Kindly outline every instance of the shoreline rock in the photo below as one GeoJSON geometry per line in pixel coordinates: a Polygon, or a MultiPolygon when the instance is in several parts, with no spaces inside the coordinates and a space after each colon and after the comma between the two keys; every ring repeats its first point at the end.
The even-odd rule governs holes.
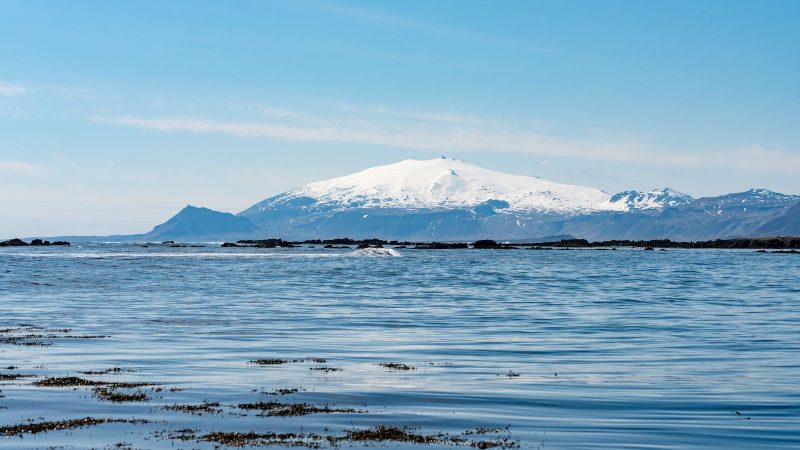
{"type": "Polygon", "coordinates": [[[225,242],[222,247],[288,248],[308,245],[321,245],[323,249],[358,248],[382,248],[388,245],[397,248],[420,249],[521,249],[540,250],[589,248],[596,249],[615,249],[621,247],[651,249],[681,248],[686,249],[766,249],[785,250],[800,249],[800,237],[773,237],[771,238],[748,238],[720,239],[708,241],[683,242],[666,239],[644,240],[616,240],[591,242],[584,239],[564,239],[559,241],[526,243],[503,243],[486,239],[473,242],[407,242],[370,239],[359,240],[347,238],[306,240],[302,241],[286,241],[274,238],[261,240],[240,240],[235,243],[225,242]]]}
{"type": "Polygon", "coordinates": [[[26,243],[26,242],[18,238],[12,239],[0,242],[0,247],[32,246],[70,246],[70,243],[66,241],[55,241],[51,242],[47,240],[37,239],[33,239],[30,243],[26,243]]]}

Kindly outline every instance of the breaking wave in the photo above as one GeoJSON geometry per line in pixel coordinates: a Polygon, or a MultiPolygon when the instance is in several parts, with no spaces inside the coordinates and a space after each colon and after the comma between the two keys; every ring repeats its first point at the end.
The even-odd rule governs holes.
{"type": "Polygon", "coordinates": [[[397,250],[386,248],[364,248],[362,249],[357,249],[350,254],[353,256],[382,257],[400,257],[401,255],[397,250]]]}

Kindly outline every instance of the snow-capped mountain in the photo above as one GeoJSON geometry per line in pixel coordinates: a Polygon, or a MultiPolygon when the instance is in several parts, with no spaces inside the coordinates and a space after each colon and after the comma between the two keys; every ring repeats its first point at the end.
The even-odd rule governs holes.
{"type": "Polygon", "coordinates": [[[649,210],[655,209],[659,210],[670,207],[675,207],[686,204],[691,203],[694,199],[690,196],[667,187],[646,192],[634,191],[623,191],[612,196],[607,202],[608,209],[618,211],[649,210]]]}
{"type": "MultiPolygon", "coordinates": [[[[308,184],[266,199],[235,215],[190,206],[183,209],[177,215],[145,234],[107,237],[114,240],[182,241],[278,238],[297,240],[344,237],[429,241],[468,241],[482,239],[533,241],[550,236],[571,236],[593,240],[624,239],[648,239],[699,240],[796,234],[800,228],[800,196],[782,194],[762,189],[696,199],[667,187],[648,192],[626,191],[612,196],[598,189],[553,182],[534,177],[505,174],[452,159],[440,158],[431,160],[407,160],[368,169],[349,175],[308,184]]],[[[70,237],[66,240],[103,240],[96,237],[70,237]]]]}
{"type": "Polygon", "coordinates": [[[800,201],[800,196],[784,194],[765,189],[752,189],[742,192],[726,194],[714,197],[697,198],[695,206],[710,210],[740,209],[750,207],[761,207],[784,206],[788,203],[792,203],[800,201]]]}
{"type": "Polygon", "coordinates": [[[397,163],[370,168],[350,175],[308,184],[261,201],[239,214],[261,228],[269,236],[293,239],[342,237],[414,240],[534,239],[544,236],[569,235],[589,239],[642,239],[665,238],[680,240],[714,239],[758,235],[758,227],[786,213],[788,209],[800,202],[800,197],[775,193],[762,189],[697,199],[669,188],[658,189],[648,192],[626,191],[612,196],[598,189],[552,182],[534,177],[505,174],[452,159],[441,158],[430,160],[405,160],[397,163]]]}
{"type": "Polygon", "coordinates": [[[534,177],[513,175],[490,170],[458,160],[443,157],[430,160],[418,160],[410,159],[391,164],[374,167],[353,174],[324,181],[314,182],[259,203],[241,214],[245,216],[253,216],[279,205],[299,200],[313,203],[316,208],[327,207],[338,210],[354,208],[447,209],[472,208],[490,201],[503,205],[510,211],[530,210],[554,213],[582,213],[605,210],[613,210],[613,205],[608,204],[609,195],[598,189],[587,187],[557,183],[534,177]]]}

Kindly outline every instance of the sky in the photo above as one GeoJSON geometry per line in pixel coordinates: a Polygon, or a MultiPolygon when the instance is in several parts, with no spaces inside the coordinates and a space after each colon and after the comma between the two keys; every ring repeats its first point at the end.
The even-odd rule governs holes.
{"type": "Polygon", "coordinates": [[[227,1],[0,1],[0,239],[19,236],[92,235],[146,232],[188,204],[236,213],[265,198],[303,184],[409,158],[453,157],[495,170],[599,188],[611,193],[668,186],[695,196],[717,195],[756,187],[800,195],[800,1],[522,1],[411,0],[397,1],[249,0],[227,1]]]}

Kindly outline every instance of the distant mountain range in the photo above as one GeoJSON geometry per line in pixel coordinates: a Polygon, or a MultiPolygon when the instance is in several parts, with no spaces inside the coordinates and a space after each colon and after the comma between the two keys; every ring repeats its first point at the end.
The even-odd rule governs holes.
{"type": "Polygon", "coordinates": [[[408,160],[372,168],[346,176],[308,184],[262,201],[236,215],[188,206],[166,222],[146,234],[107,237],[114,240],[144,240],[212,241],[274,237],[304,239],[344,237],[431,241],[449,241],[484,239],[533,241],[554,236],[570,236],[592,240],[625,239],[646,239],[699,240],[787,235],[800,235],[800,196],[782,194],[763,189],[756,189],[714,197],[695,198],[669,188],[656,189],[649,192],[627,191],[612,195],[594,188],[556,183],[538,178],[501,173],[445,157],[431,160],[408,160]]]}

